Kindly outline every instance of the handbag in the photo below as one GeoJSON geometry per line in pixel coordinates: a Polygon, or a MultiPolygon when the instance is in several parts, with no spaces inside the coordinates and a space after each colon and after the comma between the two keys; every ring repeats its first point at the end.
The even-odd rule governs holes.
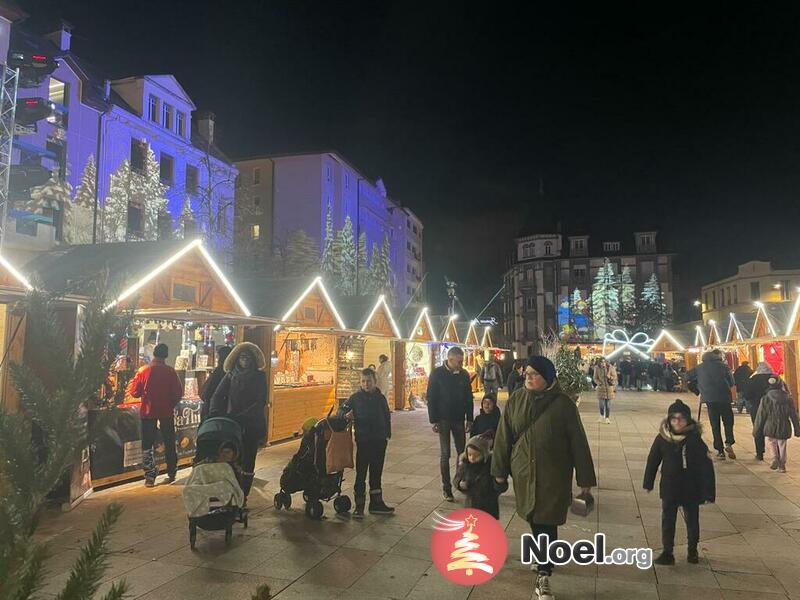
{"type": "Polygon", "coordinates": [[[353,444],[352,426],[348,425],[343,431],[333,431],[329,426],[330,438],[327,442],[326,451],[326,472],[329,474],[341,472],[346,468],[354,468],[353,452],[354,442],[353,444]]]}
{"type": "Polygon", "coordinates": [[[573,498],[570,509],[573,514],[584,517],[588,516],[594,510],[595,501],[591,493],[587,492],[585,493],[581,493],[573,498]]]}

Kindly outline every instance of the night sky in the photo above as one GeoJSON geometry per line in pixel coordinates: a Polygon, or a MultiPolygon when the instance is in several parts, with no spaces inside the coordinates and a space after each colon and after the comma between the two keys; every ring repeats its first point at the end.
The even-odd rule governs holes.
{"type": "Polygon", "coordinates": [[[215,111],[221,147],[233,158],[258,153],[337,149],[372,178],[383,177],[391,196],[415,210],[425,224],[429,295],[435,310],[444,309],[444,274],[456,280],[467,311],[477,312],[499,287],[515,234],[550,229],[560,222],[563,231],[615,236],[640,228],[658,227],[662,246],[678,253],[679,317],[690,317],[689,302],[704,281],[734,273],[739,261],[770,258],[775,266],[800,266],[796,233],[800,217],[800,11],[767,13],[758,5],[750,13],[703,12],[697,2],[684,15],[675,11],[624,13],[520,9],[489,2],[481,12],[452,3],[364,2],[102,2],[95,0],[67,3],[51,0],[20,2],[36,21],[59,15],[74,24],[73,50],[115,76],[174,73],[198,106],[215,111]]]}

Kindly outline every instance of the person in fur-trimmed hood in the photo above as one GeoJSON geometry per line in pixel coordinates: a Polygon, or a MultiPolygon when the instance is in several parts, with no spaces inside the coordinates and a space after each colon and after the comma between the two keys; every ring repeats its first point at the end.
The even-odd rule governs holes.
{"type": "Polygon", "coordinates": [[[264,443],[267,431],[265,408],[267,401],[268,388],[265,371],[266,361],[263,353],[257,345],[249,342],[243,342],[236,345],[224,361],[225,375],[211,398],[210,417],[227,416],[237,421],[243,428],[242,469],[242,488],[246,499],[252,485],[256,457],[259,446],[264,443]]]}
{"type": "Polygon", "coordinates": [[[786,391],[785,386],[778,376],[772,375],[768,380],[768,389],[761,401],[753,426],[754,436],[761,436],[766,438],[772,448],[773,458],[771,469],[786,473],[787,449],[787,441],[791,436],[793,427],[795,436],[800,437],[800,422],[796,408],[792,399],[786,391]]]}
{"type": "Polygon", "coordinates": [[[652,491],[659,466],[661,466],[660,497],[662,501],[662,531],[663,551],[653,562],[662,565],[673,565],[675,561],[673,552],[676,520],[678,508],[682,507],[687,529],[688,543],[687,562],[698,563],[697,547],[699,540],[699,504],[715,501],[715,478],[713,464],[709,456],[709,450],[702,438],[702,426],[691,419],[691,408],[678,399],[669,407],[667,417],[661,424],[648,456],[644,477],[643,488],[648,491],[652,491]]]}
{"type": "Polygon", "coordinates": [[[453,482],[454,488],[466,495],[465,507],[482,510],[499,520],[499,494],[508,489],[508,483],[496,483],[490,472],[492,459],[488,439],[479,435],[470,438],[467,443],[465,452],[459,457],[456,473],[453,482]]]}

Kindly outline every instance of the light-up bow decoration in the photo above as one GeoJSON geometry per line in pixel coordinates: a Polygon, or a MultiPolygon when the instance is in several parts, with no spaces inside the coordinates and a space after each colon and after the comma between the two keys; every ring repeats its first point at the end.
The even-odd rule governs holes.
{"type": "Polygon", "coordinates": [[[646,353],[655,341],[643,332],[637,332],[631,338],[623,329],[616,329],[610,333],[606,333],[603,339],[603,347],[602,351],[605,358],[610,359],[627,349],[636,352],[648,361],[651,357],[646,353]],[[619,346],[607,355],[606,353],[606,347],[610,344],[619,346]]]}

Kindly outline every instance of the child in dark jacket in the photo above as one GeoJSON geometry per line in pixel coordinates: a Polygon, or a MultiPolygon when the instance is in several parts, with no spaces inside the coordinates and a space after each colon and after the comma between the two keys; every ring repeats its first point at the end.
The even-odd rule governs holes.
{"type": "Polygon", "coordinates": [[[501,414],[499,409],[496,405],[496,397],[491,394],[485,394],[482,400],[480,413],[475,417],[470,432],[473,436],[480,435],[490,440],[490,447],[500,420],[501,414]]]}
{"type": "Polygon", "coordinates": [[[369,512],[373,514],[392,514],[395,508],[385,505],[382,496],[381,482],[387,444],[391,436],[391,418],[386,398],[377,387],[375,372],[371,369],[364,369],[361,373],[361,389],[350,397],[343,405],[342,410],[347,418],[352,420],[355,426],[356,454],[356,476],[354,484],[355,506],[353,516],[360,518],[364,513],[367,471],[369,471],[370,497],[369,512]]]}
{"type": "Polygon", "coordinates": [[[455,488],[465,494],[466,498],[465,507],[479,509],[499,519],[499,494],[505,491],[508,487],[508,483],[498,484],[490,473],[491,463],[491,453],[489,449],[489,442],[486,438],[479,436],[472,436],[467,443],[465,452],[460,456],[453,484],[455,488]]]}
{"type": "Polygon", "coordinates": [[[772,449],[773,457],[771,469],[786,473],[787,449],[787,441],[791,436],[793,426],[795,436],[800,437],[800,424],[794,403],[786,391],[782,381],[774,375],[768,379],[768,390],[760,402],[753,426],[753,433],[755,437],[764,436],[772,449]]]}
{"type": "Polygon", "coordinates": [[[663,551],[653,562],[660,565],[674,565],[675,561],[673,552],[676,520],[678,508],[682,507],[688,535],[688,563],[698,563],[699,521],[699,504],[715,501],[715,478],[713,464],[708,454],[708,448],[701,436],[702,426],[692,420],[690,408],[678,399],[669,407],[667,417],[663,422],[650,450],[646,465],[643,486],[646,491],[652,491],[659,466],[661,467],[660,497],[662,501],[662,533],[663,551]]]}

